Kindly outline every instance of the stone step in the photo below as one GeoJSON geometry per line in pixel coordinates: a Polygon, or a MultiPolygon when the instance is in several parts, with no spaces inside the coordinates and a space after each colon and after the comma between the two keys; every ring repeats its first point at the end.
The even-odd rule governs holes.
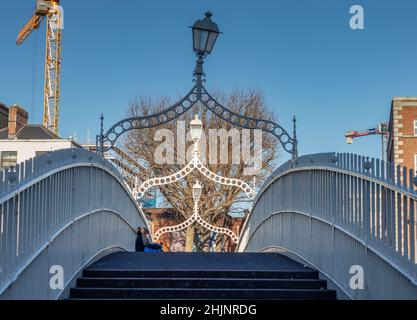
{"type": "Polygon", "coordinates": [[[156,289],[136,288],[76,288],[71,290],[71,297],[77,299],[81,298],[96,299],[149,299],[156,300],[179,299],[187,300],[192,299],[213,299],[220,300],[227,299],[242,300],[246,299],[250,300],[263,299],[261,300],[278,299],[313,300],[332,300],[336,299],[336,293],[332,290],[284,289],[252,289],[248,290],[234,289],[196,289],[160,288],[156,289]]]}
{"type": "Polygon", "coordinates": [[[226,288],[231,289],[235,288],[244,289],[327,289],[327,282],[319,279],[266,279],[254,278],[250,279],[238,278],[80,278],[77,282],[77,287],[84,288],[226,288]]]}
{"type": "Polygon", "coordinates": [[[106,278],[198,278],[247,278],[270,279],[318,279],[318,272],[313,270],[309,270],[289,271],[285,270],[279,271],[256,271],[244,270],[240,271],[234,270],[119,270],[106,270],[86,269],[83,273],[83,277],[106,278]]]}
{"type": "Polygon", "coordinates": [[[256,300],[274,300],[291,299],[314,300],[329,300],[336,299],[336,292],[327,288],[327,282],[319,279],[318,272],[283,255],[275,253],[141,253],[119,252],[107,256],[94,263],[83,271],[82,277],[77,280],[77,287],[70,290],[70,299],[101,299],[128,300],[132,299],[151,300],[256,300]]]}

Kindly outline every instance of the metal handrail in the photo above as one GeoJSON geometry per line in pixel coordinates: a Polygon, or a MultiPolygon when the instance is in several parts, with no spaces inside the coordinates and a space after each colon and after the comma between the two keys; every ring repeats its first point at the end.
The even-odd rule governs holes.
{"type": "MultiPolygon", "coordinates": [[[[80,148],[59,150],[28,160],[9,169],[0,171],[0,294],[12,294],[18,297],[26,295],[21,288],[29,288],[32,283],[23,283],[19,279],[28,278],[22,275],[40,272],[45,274],[45,270],[38,270],[48,259],[59,260],[59,246],[66,242],[75,247],[75,251],[85,252],[81,255],[65,257],[62,262],[66,265],[67,276],[72,277],[76,268],[84,265],[86,261],[105,248],[114,245],[133,249],[137,226],[149,226],[146,218],[117,169],[109,162],[97,154],[80,148]],[[72,239],[71,233],[82,237],[79,239],[72,239]],[[119,228],[108,230],[113,224],[119,228]],[[78,233],[77,229],[89,231],[78,233]]],[[[39,298],[44,298],[48,291],[48,280],[42,283],[43,289],[39,289],[39,298]]]]}
{"type": "MultiPolygon", "coordinates": [[[[324,225],[352,238],[344,244],[349,247],[355,243],[378,256],[380,263],[387,265],[409,279],[413,285],[417,286],[417,227],[416,222],[417,196],[414,171],[376,159],[350,154],[325,153],[299,157],[295,166],[290,160],[278,168],[265,182],[254,201],[252,210],[244,224],[238,246],[239,251],[274,245],[266,240],[276,237],[275,228],[283,228],[279,219],[271,219],[276,212],[305,216],[317,221],[316,226],[326,232],[324,225]]],[[[295,245],[301,251],[297,253],[302,256],[306,254],[299,245],[297,237],[302,238],[303,234],[295,234],[279,241],[286,241],[290,252],[295,245]]],[[[331,242],[336,240],[318,233],[309,235],[320,241],[331,242]]],[[[319,251],[325,248],[314,248],[319,260],[319,251]]],[[[308,223],[300,218],[297,218],[298,223],[308,223]]],[[[335,250],[345,250],[336,246],[335,250]]],[[[295,228],[301,227],[295,224],[295,228]]]]}

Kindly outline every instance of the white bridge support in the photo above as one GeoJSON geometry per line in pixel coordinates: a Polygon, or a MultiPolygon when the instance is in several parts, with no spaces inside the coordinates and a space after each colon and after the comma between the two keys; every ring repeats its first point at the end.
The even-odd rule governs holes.
{"type": "Polygon", "coordinates": [[[416,211],[417,203],[417,196],[413,182],[413,172],[382,161],[349,154],[318,154],[300,157],[295,167],[288,162],[278,169],[265,184],[255,200],[253,209],[243,229],[238,247],[240,251],[252,252],[279,251],[303,261],[317,269],[335,285],[344,296],[353,299],[417,299],[416,211]],[[361,289],[358,269],[363,268],[364,285],[361,289]]]}
{"type": "Polygon", "coordinates": [[[133,251],[137,226],[147,226],[146,219],[114,166],[97,155],[82,149],[66,149],[31,159],[13,169],[0,172],[0,299],[56,299],[62,297],[77,275],[83,268],[99,257],[111,252],[124,250],[133,251]],[[62,267],[63,275],[63,287],[59,288],[59,278],[52,277],[61,275],[52,266],[62,267]]]}

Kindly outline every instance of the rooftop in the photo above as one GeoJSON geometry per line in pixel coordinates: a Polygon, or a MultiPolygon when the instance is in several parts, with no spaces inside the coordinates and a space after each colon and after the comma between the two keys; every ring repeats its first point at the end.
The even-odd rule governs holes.
{"type": "Polygon", "coordinates": [[[50,140],[61,139],[60,137],[48,129],[41,125],[25,125],[17,132],[15,137],[11,139],[8,138],[8,128],[0,129],[0,139],[15,140],[15,139],[20,140],[50,140]]]}

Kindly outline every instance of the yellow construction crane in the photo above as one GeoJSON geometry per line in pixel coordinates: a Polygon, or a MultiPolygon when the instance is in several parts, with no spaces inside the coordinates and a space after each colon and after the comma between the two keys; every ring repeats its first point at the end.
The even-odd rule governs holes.
{"type": "Polygon", "coordinates": [[[35,30],[39,28],[42,22],[46,17],[46,42],[44,88],[43,125],[58,135],[59,113],[60,85],[61,61],[61,35],[63,27],[63,12],[62,8],[59,4],[60,0],[37,0],[35,11],[32,17],[19,33],[16,42],[18,46],[35,30]]]}

